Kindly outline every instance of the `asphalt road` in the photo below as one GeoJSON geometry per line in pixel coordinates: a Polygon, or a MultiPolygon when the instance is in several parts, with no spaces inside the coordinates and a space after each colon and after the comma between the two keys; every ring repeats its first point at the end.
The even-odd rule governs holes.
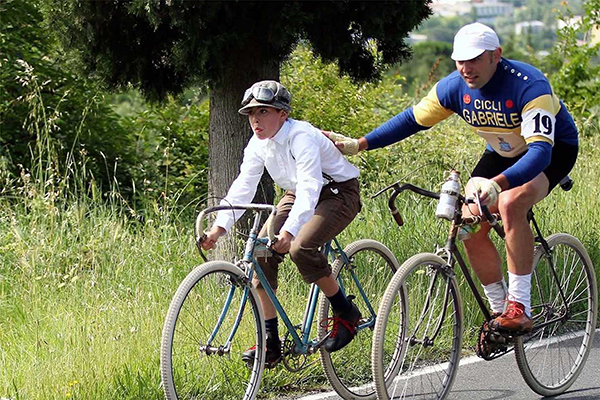
{"type": "MultiPolygon", "coordinates": [[[[534,392],[527,386],[520,373],[513,354],[509,354],[495,360],[487,362],[474,356],[462,359],[452,390],[448,398],[450,400],[527,400],[546,399],[534,392]]],[[[574,384],[566,392],[559,396],[548,398],[554,398],[562,400],[600,400],[600,329],[596,329],[594,344],[583,371],[574,384]]],[[[292,397],[283,397],[279,399],[314,400],[336,400],[341,398],[333,392],[292,397]]]]}

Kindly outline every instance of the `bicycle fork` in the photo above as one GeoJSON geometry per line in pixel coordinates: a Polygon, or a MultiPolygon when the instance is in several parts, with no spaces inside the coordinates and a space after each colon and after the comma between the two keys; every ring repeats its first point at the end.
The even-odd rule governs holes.
{"type": "Polygon", "coordinates": [[[242,282],[230,282],[231,284],[226,301],[225,302],[222,310],[213,330],[209,336],[205,345],[200,344],[198,349],[201,354],[211,355],[215,354],[221,356],[226,355],[230,353],[232,340],[240,324],[248,299],[249,288],[246,283],[242,282]],[[212,343],[219,332],[224,321],[232,305],[232,300],[236,290],[245,290],[241,300],[233,326],[224,345],[213,346],[212,343]]]}
{"type": "Polygon", "coordinates": [[[433,346],[438,335],[441,330],[446,314],[450,296],[451,284],[451,275],[439,268],[435,267],[430,267],[430,283],[427,292],[428,294],[417,323],[412,334],[405,339],[406,341],[411,347],[417,344],[421,344],[425,348],[433,346]],[[431,337],[425,336],[420,339],[416,337],[420,328],[430,311],[432,301],[432,297],[438,279],[445,279],[444,297],[443,302],[442,311],[438,318],[435,329],[431,337]],[[441,274],[445,278],[438,278],[441,274]]]}

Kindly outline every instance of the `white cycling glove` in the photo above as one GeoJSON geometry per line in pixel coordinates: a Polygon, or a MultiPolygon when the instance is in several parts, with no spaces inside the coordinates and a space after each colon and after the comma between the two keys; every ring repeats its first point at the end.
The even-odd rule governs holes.
{"type": "Polygon", "coordinates": [[[333,141],[340,150],[343,154],[350,155],[356,155],[359,151],[359,146],[358,139],[351,138],[338,133],[332,132],[328,133],[330,139],[333,141]],[[342,147],[338,146],[340,143],[342,147]]]}
{"type": "Polygon", "coordinates": [[[493,205],[497,202],[499,194],[502,190],[500,186],[493,180],[480,177],[473,177],[472,181],[475,191],[479,193],[481,202],[481,205],[493,205]]]}

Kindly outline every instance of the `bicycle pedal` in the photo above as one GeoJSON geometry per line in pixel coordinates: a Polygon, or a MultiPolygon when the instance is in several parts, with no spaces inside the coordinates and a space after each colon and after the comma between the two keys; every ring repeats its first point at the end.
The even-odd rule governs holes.
{"type": "Polygon", "coordinates": [[[514,342],[518,337],[532,333],[531,332],[531,330],[525,331],[515,331],[506,329],[498,328],[491,331],[493,332],[497,335],[504,338],[510,343],[510,342],[514,342]]]}
{"type": "MultiPolygon", "coordinates": [[[[283,359],[283,356],[273,361],[265,361],[265,368],[268,369],[272,369],[276,367],[283,359]]],[[[254,366],[254,364],[252,360],[244,360],[245,365],[248,369],[252,369],[254,366]]]]}
{"type": "Polygon", "coordinates": [[[510,341],[506,336],[494,329],[490,328],[487,322],[484,322],[480,329],[476,345],[476,355],[481,358],[487,361],[490,361],[503,355],[510,351],[508,347],[510,341]]]}
{"type": "Polygon", "coordinates": [[[509,338],[497,332],[493,331],[489,331],[486,338],[490,343],[499,344],[501,345],[506,344],[509,342],[509,338]]]}

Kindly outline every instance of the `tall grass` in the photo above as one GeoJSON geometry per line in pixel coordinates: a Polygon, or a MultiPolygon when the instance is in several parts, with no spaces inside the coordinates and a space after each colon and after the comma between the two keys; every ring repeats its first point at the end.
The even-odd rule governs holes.
{"type": "MultiPolygon", "coordinates": [[[[160,399],[159,354],[161,329],[171,297],[183,277],[199,262],[193,242],[191,220],[181,219],[171,208],[154,205],[143,222],[131,216],[135,213],[123,204],[116,193],[107,201],[102,201],[93,186],[74,196],[63,190],[52,175],[51,161],[43,158],[38,165],[43,171],[33,177],[23,174],[11,195],[0,198],[0,398],[21,399],[160,399]]],[[[375,191],[403,177],[408,181],[434,190],[438,188],[448,167],[455,166],[465,174],[471,170],[479,155],[473,152],[474,136],[454,119],[433,129],[392,147],[364,154],[351,160],[363,170],[363,211],[340,237],[344,245],[363,237],[379,240],[391,248],[401,262],[417,252],[432,251],[445,240],[447,225],[433,217],[434,203],[407,193],[398,202],[406,223],[398,229],[387,211],[385,195],[375,199],[369,198],[375,191]]],[[[600,132],[596,126],[584,126],[582,134],[580,157],[572,175],[576,183],[571,193],[556,190],[536,208],[544,232],[567,232],[579,237],[587,248],[600,276],[600,193],[599,162],[600,132]]],[[[290,374],[282,368],[266,371],[262,394],[268,397],[295,386],[303,390],[326,384],[318,363],[297,374],[290,374]]],[[[302,282],[294,266],[288,263],[282,269],[280,295],[294,322],[300,322],[308,286],[302,282]]],[[[465,290],[466,352],[473,344],[474,333],[481,319],[470,295],[465,290]]],[[[368,357],[371,350],[365,349],[358,357],[368,357]]],[[[40,150],[39,157],[45,157],[47,152],[40,150]]]]}

